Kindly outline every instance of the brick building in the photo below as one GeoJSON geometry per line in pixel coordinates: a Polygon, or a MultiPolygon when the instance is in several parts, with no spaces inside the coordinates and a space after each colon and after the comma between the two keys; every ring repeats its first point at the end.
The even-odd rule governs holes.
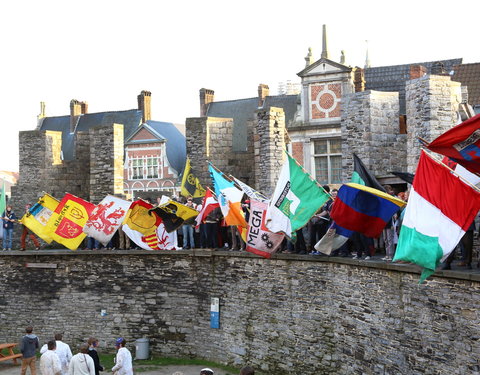
{"type": "MultiPolygon", "coordinates": [[[[213,90],[200,89],[200,118],[187,119],[187,152],[192,160],[192,167],[201,170],[205,159],[209,159],[237,177],[242,178],[267,194],[271,193],[281,161],[279,157],[286,142],[290,152],[320,184],[338,184],[349,180],[353,167],[353,152],[357,153],[366,165],[382,183],[404,183],[393,175],[392,171],[414,171],[420,150],[418,136],[430,141],[456,124],[460,118],[465,119],[480,110],[480,64],[462,64],[462,58],[382,67],[370,67],[368,59],[364,68],[347,66],[343,52],[339,63],[330,59],[327,47],[326,30],[324,26],[322,57],[315,61],[309,48],[304,69],[299,72],[302,89],[300,95],[285,95],[269,96],[268,86],[259,84],[258,97],[215,102],[213,90]],[[277,132],[284,133],[260,139],[257,131],[262,129],[258,121],[262,114],[271,118],[277,132]],[[270,183],[265,183],[265,174],[270,174],[270,183]],[[280,115],[277,120],[272,117],[271,111],[280,115]],[[212,152],[212,144],[220,145],[212,152]],[[262,164],[272,167],[262,169],[262,164]],[[203,145],[198,144],[198,140],[203,140],[203,145]],[[282,138],[285,142],[278,142],[282,138]]],[[[203,169],[201,176],[208,182],[208,176],[203,169]]]]}

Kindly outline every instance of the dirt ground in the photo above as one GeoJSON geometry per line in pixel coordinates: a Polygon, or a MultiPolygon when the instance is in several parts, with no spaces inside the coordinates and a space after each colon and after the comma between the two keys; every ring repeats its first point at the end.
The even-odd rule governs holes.
{"type": "MultiPolygon", "coordinates": [[[[160,366],[154,369],[145,371],[143,370],[140,372],[135,371],[135,364],[134,366],[134,373],[141,375],[199,375],[202,366],[191,365],[185,366],[160,366]]],[[[20,365],[15,365],[10,361],[6,361],[10,363],[0,362],[0,375],[20,375],[20,365]]],[[[236,375],[221,369],[213,368],[215,375],[236,375]]],[[[39,371],[39,363],[37,360],[37,375],[41,375],[39,371]]],[[[111,375],[111,372],[105,371],[100,374],[107,375],[111,375]]],[[[30,371],[27,369],[27,375],[30,375],[30,371]]]]}

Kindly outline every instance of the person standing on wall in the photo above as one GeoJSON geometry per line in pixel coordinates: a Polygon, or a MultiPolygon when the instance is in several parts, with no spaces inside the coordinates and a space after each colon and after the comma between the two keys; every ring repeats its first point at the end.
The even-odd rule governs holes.
{"type": "MultiPolygon", "coordinates": [[[[28,235],[34,244],[36,250],[40,250],[40,245],[38,240],[34,234],[24,225],[22,223],[21,247],[20,250],[24,251],[26,248],[26,239],[28,235]]],[[[25,207],[25,213],[27,214],[31,208],[31,204],[27,204],[25,207]]]]}
{"type": "Polygon", "coordinates": [[[115,365],[112,369],[112,372],[116,375],[133,375],[133,371],[132,358],[130,351],[126,347],[126,340],[123,338],[118,338],[116,341],[116,345],[117,352],[115,360],[115,365]]]}
{"type": "MultiPolygon", "coordinates": [[[[186,249],[195,248],[194,233],[194,226],[191,224],[183,224],[182,226],[183,238],[183,249],[186,249]]],[[[188,197],[186,202],[185,204],[186,206],[191,208],[196,209],[196,205],[194,204],[193,199],[192,197],[188,197]]]]}
{"type": "Polygon", "coordinates": [[[30,371],[31,375],[36,375],[36,351],[39,347],[39,341],[37,336],[33,334],[33,327],[30,326],[25,329],[26,335],[22,339],[20,346],[20,351],[23,356],[21,370],[21,375],[25,375],[26,373],[27,367],[30,367],[30,371]]]}
{"type": "Polygon", "coordinates": [[[12,205],[7,205],[5,210],[2,215],[3,223],[3,250],[12,250],[12,239],[14,227],[14,223],[16,222],[17,218],[15,214],[12,209],[12,205]]]}

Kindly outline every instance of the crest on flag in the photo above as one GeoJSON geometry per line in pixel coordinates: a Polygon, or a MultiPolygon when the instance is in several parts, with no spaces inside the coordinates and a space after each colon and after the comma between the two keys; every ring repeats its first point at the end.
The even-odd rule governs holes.
{"type": "Polygon", "coordinates": [[[42,197],[40,197],[37,203],[32,206],[29,210],[19,221],[39,237],[47,243],[51,243],[53,239],[51,237],[46,230],[46,226],[53,212],[58,207],[59,201],[50,195],[45,193],[42,197]]]}

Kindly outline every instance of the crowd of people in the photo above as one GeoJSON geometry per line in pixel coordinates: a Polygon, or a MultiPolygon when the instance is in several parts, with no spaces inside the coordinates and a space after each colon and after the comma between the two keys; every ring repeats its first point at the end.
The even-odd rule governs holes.
{"type": "MultiPolygon", "coordinates": [[[[62,341],[63,337],[61,333],[56,333],[53,339],[48,341],[40,350],[40,371],[41,375],[99,375],[100,372],[105,370],[101,364],[97,351],[99,340],[94,337],[90,337],[87,341],[79,346],[79,352],[73,356],[69,345],[62,341]]],[[[31,375],[36,375],[36,354],[39,349],[40,345],[38,337],[33,332],[33,326],[28,326],[25,330],[25,334],[22,338],[20,344],[20,351],[23,355],[21,369],[21,375],[25,375],[29,367],[31,375]]],[[[131,352],[126,346],[127,341],[123,338],[118,338],[115,342],[116,353],[115,360],[115,364],[111,371],[114,375],[133,375],[133,365],[131,352]]],[[[240,375],[255,375],[254,369],[250,366],[245,366],[240,370],[240,375]]],[[[200,369],[200,375],[214,375],[214,371],[209,368],[200,369]]]]}

